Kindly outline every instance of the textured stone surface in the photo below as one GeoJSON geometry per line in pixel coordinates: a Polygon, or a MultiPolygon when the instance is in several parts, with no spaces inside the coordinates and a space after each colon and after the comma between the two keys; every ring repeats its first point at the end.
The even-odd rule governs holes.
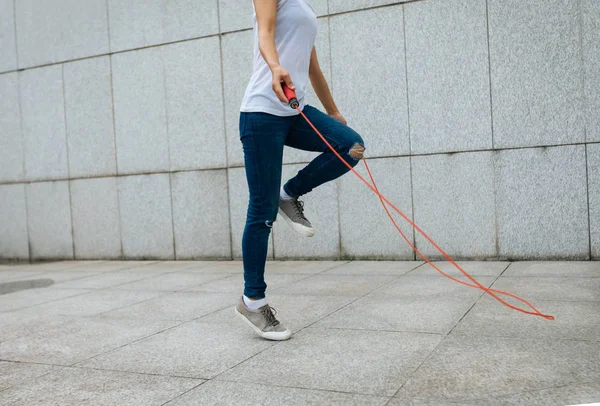
{"type": "Polygon", "coordinates": [[[252,383],[259,383],[267,381],[276,386],[306,387],[342,392],[391,396],[396,392],[441,340],[441,336],[427,334],[321,329],[310,328],[297,333],[290,341],[274,346],[226,372],[216,379],[231,380],[252,383]],[[258,369],[262,374],[255,374],[258,369]]]}
{"type": "MultiPolygon", "coordinates": [[[[412,174],[414,210],[414,222],[427,234],[448,254],[461,258],[487,258],[496,256],[496,220],[494,192],[494,173],[492,153],[487,152],[444,155],[418,156],[412,158],[412,174]]],[[[419,233],[415,231],[417,248],[426,256],[439,259],[444,258],[440,252],[419,233]]]]}
{"type": "Polygon", "coordinates": [[[17,69],[17,58],[15,32],[14,9],[14,0],[0,0],[0,53],[3,57],[0,61],[0,72],[8,71],[17,69]]]}
{"type": "MultiPolygon", "coordinates": [[[[457,264],[466,272],[473,276],[485,276],[496,277],[502,274],[509,266],[510,262],[488,261],[456,261],[457,264]]],[[[464,277],[461,271],[448,261],[434,261],[433,264],[439,269],[448,275],[456,277],[457,276],[464,277]]],[[[415,275],[424,276],[442,276],[437,270],[425,262],[423,265],[410,272],[411,276],[415,275]]]]}
{"type": "Polygon", "coordinates": [[[483,149],[492,149],[492,136],[486,16],[486,0],[451,0],[442,2],[416,2],[405,7],[407,70],[410,112],[411,153],[423,153],[483,149]]]}
{"type": "Polygon", "coordinates": [[[591,254],[593,258],[598,259],[600,258],[600,144],[594,144],[592,145],[587,145],[588,195],[589,199],[589,210],[591,245],[591,254]]]}
{"type": "Polygon", "coordinates": [[[58,65],[44,67],[20,72],[20,91],[22,118],[23,141],[25,156],[25,172],[27,180],[66,178],[68,174],[66,135],[62,72],[62,66],[58,65]]]}
{"type": "Polygon", "coordinates": [[[169,170],[169,149],[167,131],[166,102],[164,68],[162,60],[162,48],[157,47],[112,55],[113,73],[114,107],[116,134],[117,160],[119,173],[165,170],[169,170]]]}
{"type": "Polygon", "coordinates": [[[285,261],[275,261],[267,263],[266,271],[269,273],[290,274],[300,274],[311,275],[320,273],[343,265],[348,262],[340,261],[291,261],[287,260],[285,261]]]}
{"type": "Polygon", "coordinates": [[[30,183],[26,185],[27,217],[31,258],[73,258],[73,250],[72,226],[69,196],[69,186],[67,181],[30,183]]]}
{"type": "Polygon", "coordinates": [[[409,153],[409,145],[405,69],[404,57],[403,16],[402,6],[397,6],[335,16],[331,18],[332,87],[336,102],[348,122],[365,140],[367,157],[386,156],[409,153]],[[394,91],[374,91],[383,87],[394,91]]]}
{"type": "Polygon", "coordinates": [[[19,68],[30,67],[38,65],[79,58],[105,53],[109,51],[107,7],[104,0],[91,0],[86,2],[84,7],[79,0],[51,0],[40,3],[35,0],[21,0],[15,3],[15,9],[17,32],[17,44],[19,64],[19,68]]]}
{"type": "Polygon", "coordinates": [[[244,163],[244,158],[242,146],[239,133],[239,124],[240,108],[246,88],[251,77],[253,68],[253,49],[254,39],[252,31],[245,31],[223,35],[222,40],[223,78],[225,106],[225,124],[227,139],[228,166],[242,166],[244,163]]]}
{"type": "Polygon", "coordinates": [[[553,0],[532,3],[515,0],[490,0],[488,6],[493,118],[495,147],[507,147],[562,144],[584,141],[584,114],[582,78],[583,72],[582,65],[573,61],[581,61],[580,24],[580,2],[573,0],[553,0]]]}
{"type": "Polygon", "coordinates": [[[167,113],[171,170],[221,168],[226,166],[226,155],[221,86],[220,53],[218,36],[173,44],[163,47],[166,82],[167,113]]]}
{"type": "Polygon", "coordinates": [[[0,150],[0,160],[2,164],[0,167],[0,181],[15,181],[22,180],[24,176],[24,163],[23,140],[21,128],[19,101],[19,80],[18,73],[14,72],[0,75],[0,117],[0,127],[2,130],[0,133],[0,144],[2,147],[0,150]]]}
{"type": "MultiPolygon", "coordinates": [[[[215,278],[216,280],[198,285],[189,289],[190,291],[205,292],[241,293],[243,291],[244,281],[243,274],[236,274],[222,278],[215,278]]],[[[286,286],[290,285],[299,280],[307,277],[306,275],[298,274],[272,274],[268,271],[265,275],[265,280],[267,284],[267,291],[272,292],[286,286]]]]}
{"type": "MultiPolygon", "coordinates": [[[[40,304],[42,304],[88,292],[87,290],[79,289],[62,289],[52,287],[54,288],[45,288],[29,289],[11,293],[0,296],[0,308],[5,312],[22,309],[40,304]]],[[[38,278],[39,274],[34,277],[38,278]]]]}
{"type": "Polygon", "coordinates": [[[174,375],[184,377],[198,378],[202,377],[211,378],[269,347],[274,344],[265,340],[256,340],[251,331],[245,326],[240,324],[223,329],[223,324],[210,324],[193,321],[133,343],[108,353],[98,356],[82,365],[87,367],[166,375],[174,375]],[[248,333],[245,337],[244,332],[248,333]]]}
{"type": "Polygon", "coordinates": [[[375,7],[400,3],[407,1],[408,0],[329,0],[329,12],[333,14],[352,10],[364,9],[372,7],[375,7]]]}
{"type": "Polygon", "coordinates": [[[75,368],[65,368],[29,382],[26,386],[16,387],[0,394],[0,401],[10,404],[58,404],[68,406],[80,405],[84,403],[107,406],[121,403],[131,405],[152,405],[159,406],[198,385],[204,381],[175,377],[163,377],[108,371],[103,371],[75,368]]]}
{"type": "MultiPolygon", "coordinates": [[[[434,301],[440,298],[458,298],[473,301],[477,299],[483,294],[482,290],[476,288],[472,288],[443,277],[434,277],[426,275],[417,275],[410,274],[401,277],[372,293],[371,296],[381,298],[422,299],[428,299],[434,301]]],[[[475,277],[479,284],[489,288],[496,278],[496,277],[485,276],[475,277]]],[[[457,277],[458,280],[471,283],[466,277],[457,277]]]]}
{"type": "Polygon", "coordinates": [[[584,146],[567,146],[552,148],[507,150],[495,154],[497,216],[499,256],[520,259],[551,258],[586,259],[589,255],[589,238],[586,187],[585,182],[586,176],[584,146]]]}
{"type": "Polygon", "coordinates": [[[114,0],[108,0],[108,6],[110,21],[110,40],[112,52],[156,44],[215,34],[218,30],[217,5],[216,1],[171,0],[167,1],[159,0],[128,0],[124,1],[114,0]]]}
{"type": "Polygon", "coordinates": [[[67,138],[69,154],[69,171],[71,177],[116,174],[116,162],[110,65],[109,57],[99,57],[64,64],[64,77],[67,138]]]}
{"type": "Polygon", "coordinates": [[[552,277],[530,277],[526,278],[516,277],[501,277],[494,283],[493,288],[504,291],[532,300],[574,301],[595,301],[600,302],[600,278],[574,278],[552,277]]]}
{"type": "Polygon", "coordinates": [[[57,288],[69,288],[92,289],[103,289],[115,287],[120,285],[153,277],[169,271],[165,270],[161,272],[151,272],[147,269],[143,269],[142,267],[135,267],[137,268],[125,269],[117,269],[118,272],[108,271],[93,275],[84,278],[80,278],[63,282],[56,285],[57,288]]]}
{"type": "Polygon", "coordinates": [[[354,261],[331,269],[324,272],[324,274],[341,275],[381,275],[400,276],[418,268],[424,263],[416,261],[354,261]]]}
{"type": "Polygon", "coordinates": [[[176,253],[177,259],[190,258],[231,258],[231,243],[228,202],[227,175],[226,170],[211,170],[209,171],[197,171],[176,173],[171,175],[172,198],[176,253]]]}
{"type": "Polygon", "coordinates": [[[600,141],[600,38],[600,3],[594,0],[583,0],[581,4],[582,9],[583,33],[583,50],[585,78],[584,77],[585,89],[586,129],[587,141],[600,141]]]}
{"type": "MultiPolygon", "coordinates": [[[[275,259],[300,258],[320,258],[337,259],[339,255],[339,230],[338,207],[338,186],[336,182],[329,182],[320,186],[301,198],[305,203],[305,215],[311,222],[315,230],[315,236],[308,238],[295,232],[279,214],[273,228],[274,248],[275,259]]],[[[282,185],[295,176],[305,165],[300,163],[293,165],[284,165],[282,172],[282,185]]]]}
{"type": "Polygon", "coordinates": [[[451,336],[446,338],[399,392],[397,396],[408,397],[420,397],[451,401],[471,400],[553,387],[584,382],[597,381],[600,375],[597,365],[600,359],[596,343],[581,341],[569,341],[555,340],[482,337],[451,336]],[[494,371],[489,373],[481,371],[494,371]]]}
{"type": "Polygon", "coordinates": [[[374,276],[352,275],[315,275],[298,281],[289,286],[278,289],[278,294],[299,295],[303,295],[309,293],[312,295],[336,296],[352,296],[356,297],[365,295],[392,281],[394,276],[374,276]]]}
{"type": "Polygon", "coordinates": [[[73,223],[73,234],[76,258],[103,258],[108,259],[121,257],[122,252],[118,194],[117,189],[117,179],[113,177],[72,180],[70,186],[73,223]]]}
{"type": "Polygon", "coordinates": [[[587,261],[575,262],[539,262],[528,261],[524,262],[515,262],[511,263],[504,273],[503,276],[526,276],[547,277],[551,276],[564,277],[600,277],[600,263],[587,261]]]}
{"type": "MultiPolygon", "coordinates": [[[[453,334],[476,336],[496,336],[530,338],[536,337],[541,338],[588,340],[600,341],[600,302],[535,301],[534,305],[542,312],[554,316],[555,320],[549,321],[541,317],[535,317],[508,309],[490,297],[484,296],[469,312],[453,331],[453,334]]],[[[531,278],[526,278],[522,283],[526,283],[531,278]]],[[[527,308],[523,305],[519,304],[521,308],[527,308]]]]}
{"type": "Polygon", "coordinates": [[[13,185],[0,185],[0,257],[18,259],[29,259],[28,234],[25,189],[25,185],[19,184],[13,185]]]}
{"type": "Polygon", "coordinates": [[[358,406],[377,405],[383,406],[387,404],[388,398],[372,396],[293,388],[276,387],[260,384],[242,384],[234,382],[211,381],[174,400],[170,405],[177,406],[213,405],[232,404],[258,404],[267,406],[286,405],[294,406],[315,405],[332,405],[347,406],[354,405],[358,406]]]}
{"type": "MultiPolygon", "coordinates": [[[[371,191],[351,172],[339,179],[339,200],[341,243],[342,257],[359,258],[400,259],[409,260],[414,258],[413,251],[390,221],[378,197],[371,191]]],[[[410,160],[406,158],[369,159],[368,163],[380,193],[386,197],[400,210],[412,220],[412,194],[410,176],[410,160]]],[[[412,228],[402,217],[389,208],[395,220],[412,244],[414,244],[412,228]]],[[[360,163],[356,169],[370,182],[367,170],[360,163]]]]}
{"type": "Polygon", "coordinates": [[[190,289],[201,286],[215,280],[224,279],[226,275],[197,273],[187,272],[171,272],[157,275],[137,281],[120,285],[114,288],[115,290],[156,291],[178,291],[190,289]]]}
{"type": "MultiPolygon", "coordinates": [[[[242,239],[246,218],[249,198],[247,181],[244,168],[234,168],[228,170],[229,192],[230,197],[229,201],[231,224],[232,248],[233,258],[242,258],[242,239]]],[[[267,259],[273,259],[273,232],[269,239],[269,245],[267,259]]]]}
{"type": "Polygon", "coordinates": [[[41,376],[58,369],[57,367],[48,365],[28,364],[9,362],[0,361],[0,392],[12,386],[24,383],[39,376],[41,376]]]}
{"type": "Polygon", "coordinates": [[[150,258],[167,259],[174,259],[174,246],[172,216],[170,183],[168,174],[158,174],[154,175],[147,175],[119,177],[118,182],[123,250],[125,257],[146,259],[150,258]]]}

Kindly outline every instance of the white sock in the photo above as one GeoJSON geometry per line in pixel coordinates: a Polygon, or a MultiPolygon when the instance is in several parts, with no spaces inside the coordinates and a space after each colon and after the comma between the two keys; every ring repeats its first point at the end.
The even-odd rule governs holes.
{"type": "Polygon", "coordinates": [[[266,298],[265,298],[258,300],[252,300],[248,298],[248,297],[244,295],[243,298],[245,304],[249,309],[253,310],[257,310],[261,307],[265,306],[267,303],[266,298]]]}
{"type": "Polygon", "coordinates": [[[286,200],[290,200],[294,198],[290,196],[285,192],[285,191],[283,186],[281,186],[280,193],[280,195],[281,199],[286,200]]]}

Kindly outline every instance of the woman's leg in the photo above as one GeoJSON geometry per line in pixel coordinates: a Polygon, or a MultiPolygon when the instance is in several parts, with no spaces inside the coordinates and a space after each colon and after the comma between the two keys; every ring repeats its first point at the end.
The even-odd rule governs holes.
{"type": "Polygon", "coordinates": [[[266,284],[264,280],[264,273],[268,247],[268,241],[270,232],[277,215],[281,177],[283,151],[285,139],[294,118],[280,117],[264,113],[240,113],[240,138],[243,146],[246,174],[249,190],[249,202],[245,227],[242,240],[242,250],[245,282],[244,295],[252,299],[261,299],[265,297],[266,284]]]}
{"type": "MultiPolygon", "coordinates": [[[[284,190],[288,195],[296,197],[302,196],[322,184],[335,179],[349,171],[348,167],[337,158],[301,116],[296,116],[285,144],[298,149],[323,152],[284,185],[284,190]]],[[[308,118],[342,157],[353,167],[357,164],[362,157],[365,149],[363,139],[353,129],[311,106],[306,106],[303,111],[308,118]]]]}

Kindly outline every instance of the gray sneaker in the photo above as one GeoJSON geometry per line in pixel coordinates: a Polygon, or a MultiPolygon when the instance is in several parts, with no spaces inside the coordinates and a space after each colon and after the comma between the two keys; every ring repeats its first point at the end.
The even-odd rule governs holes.
{"type": "Polygon", "coordinates": [[[304,215],[304,203],[296,198],[288,199],[286,200],[279,198],[279,208],[278,213],[294,230],[300,234],[308,237],[312,237],[315,231],[310,222],[304,215]]]}
{"type": "Polygon", "coordinates": [[[235,308],[235,313],[259,335],[264,338],[270,340],[286,340],[290,338],[291,332],[282,325],[275,317],[274,309],[269,306],[268,304],[256,310],[249,309],[245,304],[242,297],[235,308]]]}

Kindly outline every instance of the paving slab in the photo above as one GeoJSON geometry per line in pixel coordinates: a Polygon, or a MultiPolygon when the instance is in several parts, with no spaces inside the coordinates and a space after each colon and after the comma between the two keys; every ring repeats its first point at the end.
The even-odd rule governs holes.
{"type": "Polygon", "coordinates": [[[165,406],[230,405],[252,405],[275,406],[283,405],[290,406],[319,405],[359,406],[376,405],[385,406],[390,398],[366,395],[361,395],[306,389],[270,386],[259,384],[250,384],[234,382],[218,381],[213,380],[201,385],[169,403],[165,406]]]}
{"type": "Polygon", "coordinates": [[[140,270],[136,269],[115,271],[113,272],[101,273],[84,278],[64,282],[54,285],[58,288],[100,289],[112,288],[132,282],[153,277],[159,274],[169,272],[165,270],[154,272],[147,270],[140,270]]]}
{"type": "MultiPolygon", "coordinates": [[[[472,276],[498,276],[502,274],[511,262],[483,261],[456,261],[461,268],[472,276]]],[[[464,276],[450,261],[433,261],[432,263],[442,271],[452,276],[459,276],[464,278],[464,276]]],[[[443,276],[429,264],[425,263],[423,265],[410,272],[411,275],[443,276]]]]}
{"type": "Polygon", "coordinates": [[[501,277],[496,281],[492,287],[499,290],[507,291],[511,293],[522,297],[527,300],[580,301],[600,301],[600,278],[573,278],[551,277],[532,277],[528,278],[510,277],[501,277]]]}
{"type": "Polygon", "coordinates": [[[401,276],[421,266],[424,262],[416,261],[353,261],[348,263],[323,272],[323,274],[342,275],[362,275],[385,276],[401,276]]]}
{"type": "Polygon", "coordinates": [[[385,396],[392,396],[404,383],[442,339],[439,335],[374,331],[341,330],[308,328],[294,335],[291,340],[276,345],[220,375],[217,379],[229,380],[250,383],[259,383],[268,382],[273,385],[385,396]]]}
{"type": "Polygon", "coordinates": [[[307,274],[315,274],[341,266],[347,263],[346,261],[276,261],[272,262],[267,262],[266,268],[266,272],[273,273],[307,274]]]}
{"type": "MultiPolygon", "coordinates": [[[[189,289],[191,291],[214,292],[222,292],[242,294],[244,287],[244,280],[243,275],[237,274],[199,285],[189,289]]],[[[280,274],[268,272],[265,272],[265,280],[267,284],[267,292],[271,292],[286,286],[288,286],[299,280],[306,278],[309,275],[297,274],[280,274]]]]}
{"type": "Polygon", "coordinates": [[[178,291],[188,289],[227,277],[226,275],[212,274],[177,272],[162,274],[129,283],[126,283],[115,287],[116,290],[133,290],[156,291],[178,291]]]}
{"type": "Polygon", "coordinates": [[[212,324],[193,321],[133,343],[105,354],[100,355],[80,365],[86,367],[144,373],[210,379],[274,344],[256,336],[244,326],[230,326],[222,324],[212,324]]]}
{"type": "Polygon", "coordinates": [[[113,349],[158,332],[177,324],[177,322],[154,320],[139,320],[96,317],[81,317],[45,316],[46,322],[30,334],[0,343],[0,359],[12,361],[33,362],[58,365],[68,365],[85,360],[91,357],[113,349]]]}
{"type": "Polygon", "coordinates": [[[597,342],[555,340],[545,339],[525,339],[483,336],[473,337],[453,335],[448,336],[403,387],[398,393],[398,397],[407,398],[418,397],[461,402],[516,393],[584,382],[598,381],[600,377],[600,355],[597,342]]]}
{"type": "MultiPolygon", "coordinates": [[[[553,315],[556,319],[551,321],[543,318],[522,313],[508,308],[489,297],[483,297],[469,312],[453,331],[453,334],[476,336],[498,336],[507,337],[569,339],[600,341],[600,302],[534,301],[533,305],[543,313],[553,315]]],[[[519,304],[521,308],[527,309],[525,305],[519,304]]]]}
{"type": "MultiPolygon", "coordinates": [[[[380,297],[399,297],[408,298],[412,297],[421,298],[450,297],[456,297],[474,300],[478,298],[483,294],[482,290],[466,286],[444,277],[436,277],[417,275],[405,275],[372,293],[380,297]]],[[[477,281],[484,286],[488,287],[493,283],[496,277],[476,277],[477,281]]],[[[465,277],[456,279],[471,283],[465,277]]]]}
{"type": "MultiPolygon", "coordinates": [[[[15,385],[24,383],[35,378],[59,369],[59,367],[48,365],[34,364],[15,362],[10,362],[0,361],[0,392],[15,385]]],[[[0,393],[0,395],[0,401],[2,398],[0,393]]]]}
{"type": "Polygon", "coordinates": [[[489,406],[557,406],[572,405],[597,404],[600,399],[600,382],[593,382],[580,384],[562,386],[534,391],[512,394],[495,398],[479,399],[474,404],[489,406]]]}
{"type": "Polygon", "coordinates": [[[154,405],[159,406],[202,383],[204,381],[192,379],[175,377],[164,377],[109,371],[103,371],[75,368],[64,368],[59,371],[48,374],[24,385],[0,392],[0,403],[14,405],[57,405],[72,406],[85,404],[102,405],[154,405]]]}
{"type": "Polygon", "coordinates": [[[600,277],[600,262],[588,261],[572,261],[568,262],[562,261],[552,262],[527,261],[523,262],[512,262],[502,276],[519,276],[550,277],[554,276],[559,277],[600,277]]]}
{"type": "Polygon", "coordinates": [[[298,281],[292,284],[277,290],[278,294],[301,295],[318,295],[333,296],[337,295],[344,296],[360,296],[365,295],[396,278],[392,276],[375,276],[353,275],[315,275],[298,281]]]}
{"type": "MultiPolygon", "coordinates": [[[[191,267],[180,270],[183,272],[208,273],[233,274],[239,274],[243,273],[243,265],[242,261],[232,260],[234,261],[197,261],[196,264],[191,267]]],[[[269,261],[268,263],[272,264],[274,262],[269,261]]]]}
{"type": "Polygon", "coordinates": [[[79,295],[91,291],[87,289],[67,289],[55,288],[56,284],[50,287],[24,290],[3,295],[0,295],[0,312],[16,310],[29,307],[40,304],[47,303],[65,298],[79,295]]]}

